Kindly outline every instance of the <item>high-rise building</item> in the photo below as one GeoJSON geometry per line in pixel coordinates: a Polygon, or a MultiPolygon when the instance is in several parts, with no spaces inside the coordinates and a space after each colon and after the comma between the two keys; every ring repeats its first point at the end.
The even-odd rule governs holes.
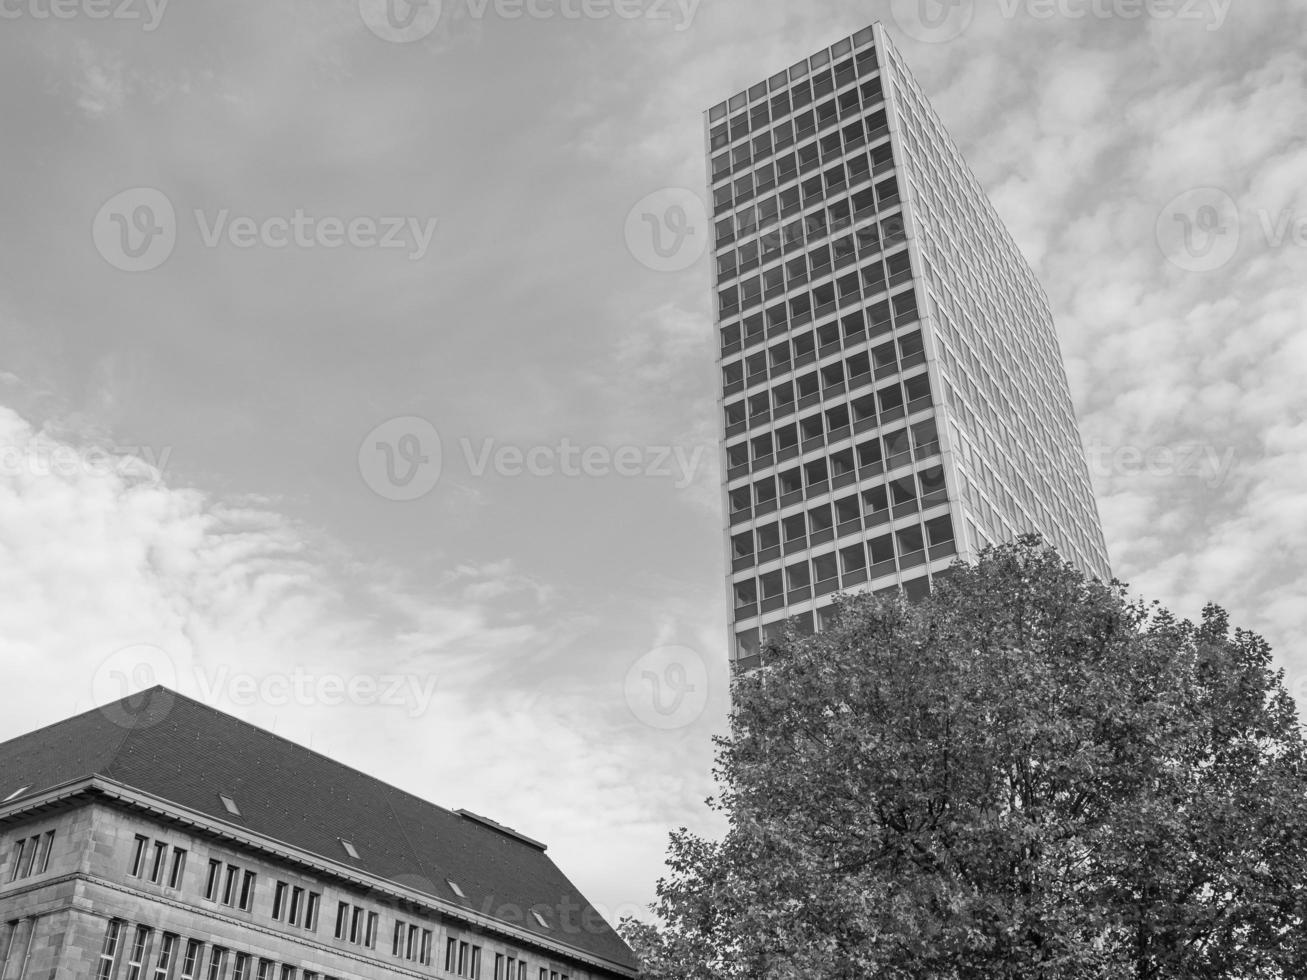
{"type": "Polygon", "coordinates": [[[629,949],[546,855],[545,846],[480,815],[440,808],[300,746],[162,688],[155,689],[0,744],[0,977],[4,980],[332,980],[336,978],[462,977],[472,980],[593,980],[634,977],[636,965],[629,949]]]}
{"type": "Polygon", "coordinates": [[[721,347],[724,495],[733,659],[744,668],[754,665],[767,638],[791,622],[803,633],[823,627],[836,591],[901,590],[916,598],[958,557],[973,561],[985,546],[1035,530],[1085,573],[1111,579],[1106,551],[1049,303],[1034,275],[880,24],[875,24],[738,93],[704,114],[715,236],[715,304],[721,347]]]}

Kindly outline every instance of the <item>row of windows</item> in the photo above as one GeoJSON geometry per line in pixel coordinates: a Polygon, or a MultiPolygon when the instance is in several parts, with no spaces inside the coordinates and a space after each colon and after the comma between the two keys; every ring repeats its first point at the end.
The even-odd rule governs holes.
{"type": "Polygon", "coordinates": [[[416,961],[424,965],[430,965],[432,961],[432,950],[433,934],[432,930],[415,923],[409,923],[397,919],[394,928],[392,943],[392,955],[411,961],[416,961]]]}
{"type": "MultiPolygon", "coordinates": [[[[896,327],[903,327],[917,322],[919,315],[915,290],[906,289],[881,301],[842,312],[838,323],[833,320],[818,327],[815,332],[816,346],[822,358],[838,350],[842,332],[845,347],[854,347],[869,337],[874,338],[896,327]]],[[[829,303],[815,310],[801,310],[793,320],[788,319],[789,308],[783,304],[735,322],[724,324],[720,329],[723,359],[775,337],[837,312],[829,303]]],[[[794,357],[797,361],[806,348],[796,336],[794,357]]]]}
{"type": "MultiPolygon", "coordinates": [[[[895,215],[876,221],[875,189],[869,189],[830,202],[825,206],[787,222],[780,220],[798,214],[802,207],[786,203],[779,218],[761,206],[736,219],[740,238],[752,233],[753,226],[760,232],[757,238],[750,238],[735,249],[719,244],[717,255],[717,274],[719,286],[789,255],[784,271],[787,279],[814,278],[846,265],[855,257],[868,257],[907,242],[902,216],[895,215]],[[828,237],[835,238],[828,246],[816,247],[818,242],[828,237]],[[796,252],[808,252],[802,264],[794,259],[796,252]]],[[[877,176],[894,167],[887,153],[885,161],[873,164],[877,176]]],[[[887,193],[885,208],[897,194],[897,184],[893,194],[887,193]]]]}
{"type": "MultiPolygon", "coordinates": [[[[806,256],[800,256],[784,266],[778,265],[761,275],[747,279],[738,285],[730,285],[719,291],[719,307],[722,318],[779,299],[783,301],[777,312],[786,311],[792,321],[812,311],[826,311],[838,302],[841,307],[868,301],[894,287],[909,281],[913,278],[908,252],[900,250],[883,259],[878,255],[869,255],[862,260],[861,266],[838,279],[815,284],[808,290],[792,293],[795,288],[807,282],[809,268],[815,278],[828,270],[830,250],[823,244],[806,256]],[[796,273],[786,281],[786,272],[796,273]]],[[[850,252],[836,254],[834,268],[847,265],[853,260],[850,252]]]]}
{"type": "Polygon", "coordinates": [[[852,83],[860,77],[865,78],[877,74],[879,67],[874,49],[868,49],[855,57],[842,61],[832,69],[822,68],[811,75],[789,82],[768,101],[761,101],[745,111],[741,111],[711,128],[709,136],[714,150],[749,136],[749,132],[755,132],[852,83]]]}
{"type": "MultiPolygon", "coordinates": [[[[745,359],[725,363],[722,368],[724,398],[729,398],[745,389],[770,384],[768,390],[756,391],[747,398],[747,417],[759,416],[770,410],[775,417],[816,404],[822,395],[841,393],[913,368],[925,363],[924,339],[920,330],[912,330],[868,349],[859,349],[867,337],[845,338],[845,347],[840,342],[840,324],[830,323],[815,331],[797,334],[745,359]],[[843,352],[847,353],[844,359],[829,361],[804,374],[791,378],[793,371],[843,352]]],[[[887,323],[880,328],[886,332],[892,327],[887,323]]],[[[742,418],[737,411],[734,417],[738,421],[742,418]]]]}
{"type": "Polygon", "coordinates": [[[762,234],[759,245],[764,263],[828,234],[836,235],[865,221],[878,206],[883,211],[900,202],[899,186],[892,174],[877,184],[848,196],[844,194],[876,176],[886,173],[892,166],[892,153],[882,147],[871,153],[852,156],[846,164],[840,163],[741,210],[717,220],[714,226],[714,243],[719,252],[738,240],[746,240],[755,234],[762,234]],[[798,217],[803,209],[809,209],[807,214],[798,217]]]}
{"type": "MultiPolygon", "coordinates": [[[[772,451],[781,461],[843,440],[854,434],[885,426],[930,407],[933,403],[927,374],[923,373],[901,382],[897,381],[876,391],[802,418],[794,425],[779,427],[773,434],[772,451]]],[[[737,414],[744,402],[727,406],[728,439],[745,425],[743,413],[737,414]]],[[[749,423],[757,425],[763,416],[753,416],[749,423]]]]}
{"type": "Polygon", "coordinates": [[[951,517],[946,514],[866,541],[856,541],[829,553],[809,557],[805,555],[785,567],[734,583],[735,619],[739,621],[772,612],[844,589],[854,588],[874,579],[903,572],[957,554],[951,517]]]}
{"type": "Polygon", "coordinates": [[[197,939],[186,939],[174,933],[161,933],[145,925],[136,925],[124,950],[123,941],[127,934],[127,923],[116,919],[109,922],[103,946],[97,962],[95,980],[342,980],[340,978],[231,949],[197,939]]]}
{"type": "Polygon", "coordinates": [[[734,152],[729,160],[725,154],[713,160],[713,214],[722,214],[733,206],[747,202],[752,195],[786,183],[801,174],[811,173],[821,163],[835,163],[845,154],[882,139],[889,134],[888,116],[881,106],[883,99],[878,80],[864,85],[862,90],[867,101],[865,108],[858,105],[859,92],[855,90],[848,92],[849,108],[837,107],[834,100],[816,113],[806,113],[793,123],[783,123],[775,132],[755,139],[752,148],[745,146],[734,152]]]}
{"type": "Polygon", "coordinates": [[[154,884],[163,885],[170,889],[181,889],[188,853],[186,849],[171,846],[164,840],[154,840],[137,834],[128,872],[130,876],[147,880],[154,884]]]}
{"type": "MultiPolygon", "coordinates": [[[[818,101],[818,111],[833,112],[836,101],[842,101],[851,94],[856,105],[858,91],[871,85],[880,92],[876,52],[868,50],[855,59],[844,60],[832,71],[825,69],[778,92],[771,98],[708,128],[708,141],[713,153],[736,143],[736,152],[751,153],[765,136],[774,138],[779,129],[813,123],[813,111],[806,107],[818,101]],[[866,78],[862,86],[854,86],[859,77],[866,78]],[[751,145],[748,137],[756,132],[751,145]],[[837,92],[839,97],[826,99],[837,92]]],[[[736,154],[724,153],[720,156],[730,161],[736,154]]]]}
{"type": "Polygon", "coordinates": [[[8,878],[11,882],[48,871],[56,831],[52,830],[20,838],[15,842],[12,852],[12,860],[8,878]]]}
{"type": "Polygon", "coordinates": [[[209,901],[216,902],[248,912],[252,912],[258,875],[253,871],[241,868],[233,864],[227,864],[224,875],[224,863],[218,859],[211,859],[208,864],[204,893],[204,898],[209,901]]]}
{"type": "MultiPolygon", "coordinates": [[[[918,472],[908,474],[887,483],[868,488],[835,501],[824,501],[802,512],[784,517],[781,521],[766,524],[734,534],[732,540],[737,571],[752,564],[762,564],[780,557],[783,537],[785,554],[816,546],[864,529],[870,531],[891,521],[947,502],[946,485],[942,466],[930,466],[918,472]]],[[[785,502],[784,506],[802,503],[804,498],[796,491],[794,500],[785,502]]]]}
{"type": "Polygon", "coordinates": [[[272,918],[277,921],[283,921],[292,926],[301,927],[310,932],[316,931],[321,897],[320,893],[279,880],[275,884],[273,901],[272,918]]]}
{"type": "MultiPolygon", "coordinates": [[[[780,490],[779,507],[783,508],[802,500],[805,488],[809,498],[896,470],[916,460],[921,462],[940,452],[935,421],[931,418],[915,424],[910,428],[902,428],[869,437],[857,445],[823,454],[805,462],[799,462],[776,475],[780,490]]],[[[773,450],[736,465],[729,453],[750,449],[749,443],[728,450],[728,480],[734,480],[798,458],[798,453],[789,445],[778,448],[772,444],[772,434],[768,433],[755,439],[754,451],[773,450]]],[[[746,509],[762,494],[760,502],[771,501],[771,489],[765,480],[732,488],[730,493],[732,512],[746,509]]],[[[811,449],[825,448],[814,444],[811,449]]]]}
{"type": "Polygon", "coordinates": [[[709,120],[714,123],[726,117],[728,112],[734,112],[765,97],[769,90],[774,92],[788,88],[793,83],[809,77],[811,72],[819,76],[833,61],[837,63],[856,48],[861,51],[856,60],[859,65],[869,61],[874,67],[875,52],[870,46],[874,38],[874,28],[868,27],[826,49],[798,62],[787,71],[781,71],[765,82],[758,83],[709,110],[709,120]]]}

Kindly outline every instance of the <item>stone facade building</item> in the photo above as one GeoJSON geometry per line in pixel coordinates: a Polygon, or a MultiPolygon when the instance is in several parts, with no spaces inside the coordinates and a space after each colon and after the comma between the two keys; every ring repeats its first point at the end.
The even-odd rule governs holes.
{"type": "Polygon", "coordinates": [[[0,744],[0,980],[326,980],[350,978],[460,977],[472,980],[600,980],[635,976],[632,952],[546,855],[543,845],[481,816],[440,807],[166,689],[158,688],[0,744]]]}

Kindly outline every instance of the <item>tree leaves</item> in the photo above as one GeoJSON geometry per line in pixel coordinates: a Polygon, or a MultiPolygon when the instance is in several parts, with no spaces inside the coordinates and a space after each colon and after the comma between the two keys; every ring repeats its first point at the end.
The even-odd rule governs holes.
{"type": "Polygon", "coordinates": [[[1198,626],[1126,597],[1124,587],[1088,581],[1034,538],[987,551],[976,566],[959,565],[928,599],[915,606],[863,596],[844,599],[834,628],[772,650],[765,669],[737,679],[732,733],[718,742],[719,808],[732,826],[723,841],[704,841],[683,830],[671,835],[667,878],[658,883],[660,930],[629,921],[622,927],[651,980],[812,977],[883,978],[1283,978],[1307,976],[1302,918],[1307,862],[1307,766],[1295,709],[1263,639],[1230,626],[1223,610],[1209,605],[1198,626]]]}

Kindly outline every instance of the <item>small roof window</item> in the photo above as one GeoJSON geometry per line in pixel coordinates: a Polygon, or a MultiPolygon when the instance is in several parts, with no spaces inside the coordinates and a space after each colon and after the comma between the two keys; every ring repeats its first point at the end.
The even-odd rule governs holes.
{"type": "Polygon", "coordinates": [[[466,895],[456,882],[447,879],[447,883],[456,896],[466,899],[466,895]]]}
{"type": "Polygon", "coordinates": [[[16,799],[24,794],[31,787],[27,786],[23,786],[11,793],[2,800],[0,800],[0,803],[7,803],[16,799]]]}
{"type": "Polygon", "coordinates": [[[539,925],[543,928],[549,928],[548,924],[540,913],[534,909],[530,912],[539,925]]]}
{"type": "Polygon", "coordinates": [[[360,856],[354,845],[349,841],[342,838],[340,842],[346,852],[352,859],[359,860],[360,856]]]}
{"type": "Polygon", "coordinates": [[[242,816],[241,812],[233,798],[224,794],[219,794],[220,799],[224,807],[229,814],[236,816],[242,816]]]}

